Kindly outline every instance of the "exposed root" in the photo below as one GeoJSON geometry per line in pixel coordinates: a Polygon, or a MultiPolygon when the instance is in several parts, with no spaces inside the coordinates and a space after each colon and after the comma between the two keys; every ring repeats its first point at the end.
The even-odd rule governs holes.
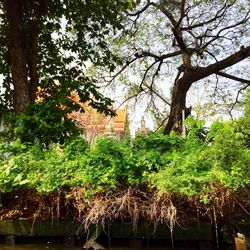
{"type": "Polygon", "coordinates": [[[160,194],[152,190],[143,191],[135,187],[120,188],[111,194],[98,193],[91,200],[87,197],[85,188],[78,188],[71,190],[63,190],[46,195],[39,194],[34,190],[17,190],[8,194],[2,195],[2,206],[0,212],[0,220],[17,218],[21,220],[26,219],[32,219],[34,222],[40,220],[65,220],[63,219],[81,221],[81,229],[87,230],[94,226],[101,225],[105,232],[105,226],[110,224],[115,220],[119,220],[132,225],[135,231],[139,221],[153,225],[155,231],[159,224],[166,224],[169,228],[172,235],[175,225],[185,225],[185,222],[197,221],[209,221],[219,230],[217,223],[222,223],[232,222],[234,218],[247,215],[250,207],[249,200],[249,190],[243,190],[239,196],[222,187],[218,186],[214,190],[207,194],[210,200],[208,204],[201,203],[199,196],[195,197],[185,197],[175,194],[160,194]]]}
{"type": "Polygon", "coordinates": [[[147,194],[137,189],[128,188],[128,189],[117,192],[112,195],[108,196],[102,195],[101,194],[97,195],[87,207],[83,205],[86,201],[79,202],[79,198],[75,206],[79,205],[78,210],[84,209],[84,211],[80,211],[80,214],[82,214],[81,221],[83,222],[82,226],[86,231],[91,225],[95,224],[96,225],[101,224],[105,225],[107,222],[111,222],[116,219],[132,223],[134,230],[136,230],[139,220],[144,221],[154,225],[156,229],[158,224],[167,224],[170,229],[171,233],[172,233],[177,220],[177,210],[169,196],[165,195],[160,197],[154,192],[150,193],[147,198],[147,194]]]}

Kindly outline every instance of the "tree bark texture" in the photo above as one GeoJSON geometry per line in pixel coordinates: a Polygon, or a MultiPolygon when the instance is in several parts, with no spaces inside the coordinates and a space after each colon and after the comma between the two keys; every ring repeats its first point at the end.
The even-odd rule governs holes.
{"type": "Polygon", "coordinates": [[[187,108],[186,105],[186,99],[187,93],[189,89],[191,86],[192,82],[187,81],[186,82],[185,77],[181,78],[175,82],[173,90],[171,106],[170,113],[167,125],[166,126],[164,132],[166,134],[168,134],[173,130],[179,133],[182,131],[182,110],[185,110],[185,117],[187,117],[191,112],[191,108],[187,108]]]}
{"type": "Polygon", "coordinates": [[[38,42],[39,26],[37,21],[31,21],[30,25],[31,35],[31,40],[28,49],[28,63],[29,71],[30,83],[29,81],[30,95],[31,101],[34,102],[36,97],[36,91],[39,80],[39,77],[37,72],[38,54],[38,42]]]}
{"type": "Polygon", "coordinates": [[[21,113],[26,105],[31,102],[29,86],[28,77],[28,73],[26,57],[27,53],[26,52],[25,37],[23,27],[24,4],[24,0],[6,0],[5,5],[6,5],[6,9],[8,24],[8,46],[10,57],[11,67],[11,71],[14,89],[14,98],[13,103],[14,109],[17,114],[21,113]]]}

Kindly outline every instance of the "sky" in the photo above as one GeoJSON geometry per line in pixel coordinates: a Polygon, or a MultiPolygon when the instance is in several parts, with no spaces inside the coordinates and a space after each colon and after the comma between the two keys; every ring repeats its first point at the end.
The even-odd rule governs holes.
{"type": "MultiPolygon", "coordinates": [[[[215,77],[209,77],[207,80],[195,83],[188,93],[187,106],[193,106],[193,115],[197,115],[194,110],[198,103],[203,105],[211,100],[208,94],[213,92],[213,88],[216,83],[215,77]]],[[[151,115],[146,111],[146,107],[149,99],[146,97],[134,105],[131,100],[129,103],[129,114],[132,134],[140,127],[140,122],[143,115],[145,118],[146,124],[150,129],[154,129],[154,122],[151,115]]],[[[175,76],[172,74],[173,70],[170,66],[170,68],[166,69],[164,74],[160,77],[157,83],[158,89],[163,94],[165,98],[170,98],[170,93],[171,81],[172,83],[175,76]]],[[[119,84],[118,86],[116,83],[116,88],[110,89],[105,89],[104,92],[110,97],[116,100],[115,105],[117,107],[123,102],[125,98],[126,90],[119,84]]],[[[226,94],[227,98],[234,100],[237,94],[236,87],[238,83],[228,80],[224,79],[221,83],[223,85],[230,85],[229,92],[226,94]]],[[[153,33],[148,33],[147,39],[150,39],[152,42],[151,47],[154,50],[160,50],[164,47],[159,43],[153,33]]],[[[247,68],[250,64],[250,59],[248,59],[234,67],[236,73],[238,69],[247,68]]],[[[212,119],[222,116],[225,120],[230,117],[224,113],[217,112],[219,113],[212,119]]],[[[131,74],[130,77],[131,80],[138,83],[140,80],[138,76],[131,74]]],[[[157,105],[160,111],[163,111],[165,104],[158,100],[157,105]]],[[[249,42],[249,38],[242,37],[241,44],[247,45],[249,42]]],[[[165,30],[164,22],[160,20],[159,24],[160,29],[165,30]]],[[[157,25],[154,23],[150,22],[150,17],[147,17],[148,24],[157,25]]],[[[66,21],[62,19],[62,27],[66,26],[65,25],[66,21]]],[[[140,42],[146,42],[142,36],[140,42]]],[[[220,103],[221,107],[224,105],[222,100],[220,103]]],[[[208,110],[203,112],[208,114],[210,110],[208,110]]],[[[87,61],[86,66],[91,66],[87,61]]],[[[54,38],[56,39],[56,34],[53,34],[54,38]]],[[[0,75],[0,85],[2,80],[0,75]]],[[[235,116],[239,115],[236,111],[235,116]]],[[[176,65],[172,65],[174,69],[174,66],[176,69],[176,65]]],[[[202,118],[202,112],[199,117],[202,118]]],[[[2,86],[0,91],[3,91],[2,86]]],[[[243,73],[248,71],[246,69],[243,73]]],[[[243,74],[240,72],[240,76],[243,74]]],[[[222,58],[224,55],[222,53],[222,58]]]]}

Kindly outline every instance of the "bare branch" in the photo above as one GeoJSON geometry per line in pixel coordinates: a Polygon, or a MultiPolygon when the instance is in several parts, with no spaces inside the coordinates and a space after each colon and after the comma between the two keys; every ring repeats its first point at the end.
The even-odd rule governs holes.
{"type": "Polygon", "coordinates": [[[139,89],[136,94],[131,95],[124,100],[118,107],[114,110],[115,112],[119,109],[128,101],[134,98],[137,98],[139,95],[140,94],[143,92],[143,89],[139,89]]]}
{"type": "Polygon", "coordinates": [[[233,2],[228,4],[228,1],[226,1],[224,5],[218,10],[214,17],[206,21],[193,25],[186,27],[182,27],[181,30],[191,30],[198,27],[202,27],[203,26],[211,23],[224,16],[224,15],[228,8],[232,6],[234,3],[235,5],[236,0],[234,1],[233,2]]]}
{"type": "Polygon", "coordinates": [[[175,38],[182,52],[187,52],[187,49],[181,33],[180,27],[179,27],[182,20],[185,15],[184,9],[185,7],[185,1],[183,0],[182,1],[180,4],[181,14],[180,18],[178,22],[174,19],[174,17],[169,10],[166,9],[164,5],[166,4],[166,0],[162,0],[161,2],[160,0],[160,4],[154,3],[151,4],[156,7],[159,10],[168,18],[171,23],[173,27],[172,30],[175,38]]]}
{"type": "Polygon", "coordinates": [[[157,63],[159,62],[157,61],[156,61],[152,63],[146,70],[144,74],[140,84],[140,88],[142,88],[142,86],[144,83],[147,76],[147,75],[153,66],[157,63]]]}
{"type": "Polygon", "coordinates": [[[217,62],[218,62],[218,60],[215,55],[212,54],[214,53],[209,52],[211,51],[205,50],[203,51],[207,53],[217,62]]]}
{"type": "Polygon", "coordinates": [[[226,30],[234,28],[247,22],[250,18],[249,13],[250,15],[250,10],[245,17],[240,21],[234,24],[223,28],[217,32],[217,33],[212,39],[202,46],[202,49],[204,49],[209,45],[219,38],[221,33],[226,30]]]}
{"type": "Polygon", "coordinates": [[[249,57],[250,55],[250,46],[249,46],[245,48],[243,47],[237,52],[220,61],[217,62],[206,67],[199,67],[195,69],[194,69],[183,76],[179,81],[182,81],[186,86],[190,85],[194,82],[209,76],[213,74],[216,74],[222,70],[236,64],[241,61],[249,57]]]}
{"type": "Polygon", "coordinates": [[[224,72],[218,72],[215,74],[222,76],[226,78],[240,82],[245,83],[250,85],[250,80],[245,79],[241,78],[228,74],[224,72]]]}
{"type": "Polygon", "coordinates": [[[153,93],[165,103],[170,106],[171,105],[170,102],[169,102],[163,97],[155,90],[145,83],[142,84],[145,86],[153,93]]]}
{"type": "Polygon", "coordinates": [[[147,8],[153,5],[150,1],[151,0],[147,0],[147,4],[141,9],[134,13],[127,13],[128,16],[138,16],[143,13],[143,12],[147,10],[147,8]]]}
{"type": "Polygon", "coordinates": [[[179,19],[182,19],[185,15],[185,2],[187,1],[183,0],[181,2],[181,18],[179,19]]]}
{"type": "Polygon", "coordinates": [[[181,51],[179,50],[180,51],[169,52],[171,53],[161,55],[159,56],[151,52],[143,51],[140,56],[139,54],[138,57],[145,57],[147,56],[152,57],[158,60],[162,60],[173,57],[180,55],[181,55],[181,51]]]}
{"type": "Polygon", "coordinates": [[[131,60],[126,62],[126,64],[116,73],[112,76],[112,81],[119,75],[130,65],[136,61],[138,59],[146,57],[152,57],[156,59],[158,61],[173,57],[177,56],[181,54],[181,51],[176,51],[166,54],[162,54],[164,55],[159,56],[151,52],[147,51],[142,51],[140,54],[138,53],[135,54],[135,58],[134,58],[131,60]]]}
{"type": "Polygon", "coordinates": [[[180,17],[178,21],[174,27],[174,29],[180,28],[179,27],[182,21],[186,14],[185,13],[185,2],[187,1],[183,0],[182,0],[180,6],[181,4],[180,10],[180,14],[181,12],[180,17]]]}
{"type": "Polygon", "coordinates": [[[137,57],[135,58],[134,58],[131,60],[126,62],[126,63],[117,73],[113,75],[111,81],[112,81],[118,76],[130,65],[138,59],[137,57]]]}
{"type": "Polygon", "coordinates": [[[218,75],[215,75],[216,79],[214,91],[214,96],[217,92],[219,94],[218,88],[219,89],[218,85],[219,81],[218,75]]]}
{"type": "Polygon", "coordinates": [[[173,26],[175,26],[177,23],[173,16],[164,6],[165,1],[161,1],[161,3],[160,4],[154,3],[151,4],[154,6],[164,14],[170,21],[173,26]]]}
{"type": "Polygon", "coordinates": [[[157,69],[154,74],[152,78],[151,85],[151,88],[154,88],[152,86],[153,86],[156,75],[157,77],[161,68],[161,66],[163,62],[163,60],[161,60],[157,68],[157,69]]]}
{"type": "Polygon", "coordinates": [[[169,115],[163,119],[161,123],[157,128],[155,131],[155,132],[160,131],[158,130],[162,128],[162,127],[168,119],[169,117],[169,115]]]}
{"type": "Polygon", "coordinates": [[[239,97],[241,92],[246,89],[250,86],[250,84],[249,84],[247,85],[246,85],[238,90],[237,95],[235,101],[231,107],[229,111],[230,116],[233,121],[233,117],[232,112],[235,106],[239,101],[239,97]]]}

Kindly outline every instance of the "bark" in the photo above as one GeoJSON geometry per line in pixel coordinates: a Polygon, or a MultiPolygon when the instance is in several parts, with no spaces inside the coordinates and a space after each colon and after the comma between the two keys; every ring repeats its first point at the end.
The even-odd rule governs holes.
{"type": "Polygon", "coordinates": [[[188,116],[190,112],[190,108],[186,108],[186,95],[192,84],[199,80],[203,79],[213,74],[217,74],[222,70],[235,64],[249,57],[250,57],[250,46],[246,47],[246,48],[242,47],[239,51],[228,57],[222,60],[210,65],[206,67],[191,68],[186,72],[184,73],[183,77],[176,81],[174,85],[173,93],[172,97],[171,108],[169,117],[168,122],[164,130],[164,133],[167,134],[173,130],[179,132],[181,131],[182,117],[182,110],[185,110],[186,116],[188,116]]]}
{"type": "Polygon", "coordinates": [[[186,117],[191,113],[187,111],[191,108],[186,108],[186,96],[188,91],[191,86],[191,84],[186,82],[183,80],[185,78],[181,78],[175,83],[173,91],[172,98],[170,113],[167,125],[166,126],[164,132],[165,134],[169,134],[172,130],[177,131],[175,132],[180,133],[182,130],[181,125],[182,127],[182,110],[185,110],[185,115],[186,117]]]}
{"type": "Polygon", "coordinates": [[[28,74],[26,58],[26,54],[25,39],[23,27],[23,21],[24,7],[23,9],[24,1],[22,0],[6,0],[5,5],[6,5],[6,9],[8,24],[8,48],[10,55],[11,67],[11,71],[14,89],[14,98],[13,103],[14,109],[17,114],[21,113],[26,105],[31,102],[29,86],[28,79],[28,74]]]}
{"type": "Polygon", "coordinates": [[[38,73],[37,72],[38,52],[38,39],[39,29],[38,22],[36,21],[31,21],[30,25],[31,35],[31,39],[29,47],[28,56],[28,64],[30,81],[29,82],[30,98],[32,102],[35,101],[36,95],[36,91],[39,79],[38,73]]]}

